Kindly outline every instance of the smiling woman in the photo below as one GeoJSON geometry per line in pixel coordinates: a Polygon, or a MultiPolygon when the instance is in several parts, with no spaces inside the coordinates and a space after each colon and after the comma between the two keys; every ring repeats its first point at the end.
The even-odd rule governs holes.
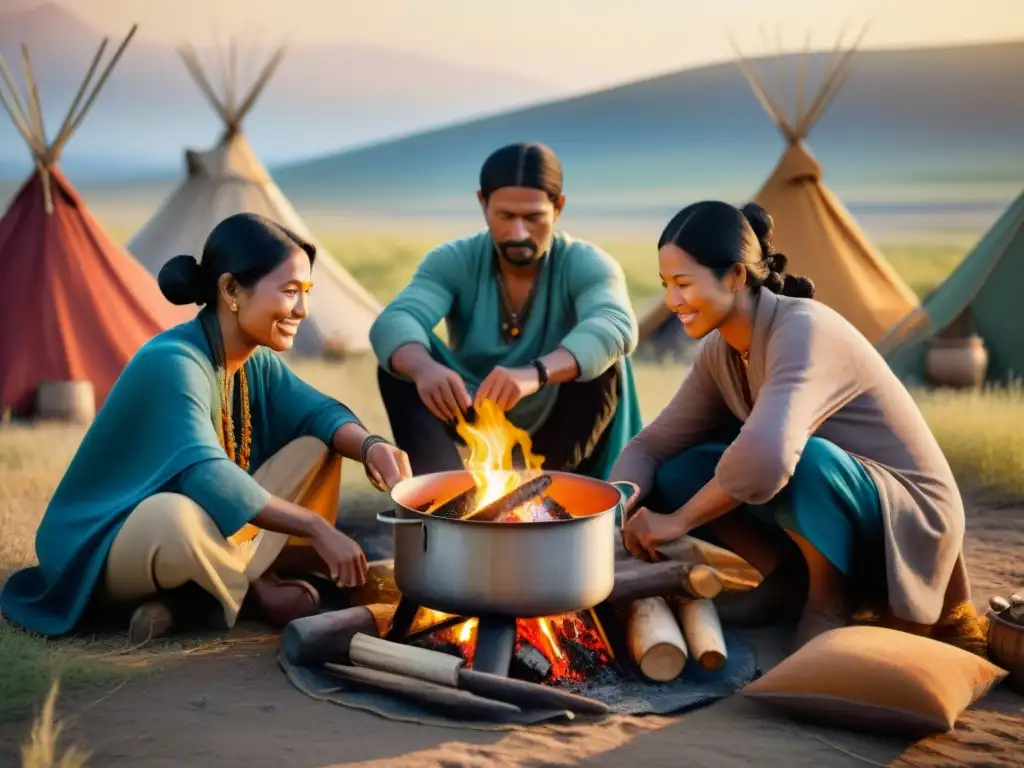
{"type": "Polygon", "coordinates": [[[160,271],[160,288],[171,302],[204,306],[197,318],[150,339],[128,364],[83,441],[48,506],[37,535],[39,565],[13,574],[0,594],[0,610],[12,621],[40,634],[60,635],[74,630],[87,614],[108,614],[116,605],[134,608],[128,632],[134,644],[167,632],[176,624],[198,620],[233,626],[246,598],[260,617],[277,625],[318,610],[319,594],[302,578],[282,579],[279,572],[328,573],[341,588],[364,583],[367,562],[358,545],[335,528],[342,457],[358,460],[381,491],[411,475],[406,455],[381,438],[367,433],[351,410],[299,380],[274,353],[288,350],[306,313],[316,249],[288,229],[252,214],[226,218],[210,234],[200,261],[185,255],[172,258],[160,271]]]}
{"type": "Polygon", "coordinates": [[[890,625],[942,639],[983,655],[986,635],[973,607],[962,549],[965,523],[963,502],[949,465],[912,398],[870,342],[838,313],[813,298],[813,285],[808,279],[785,274],[785,257],[773,251],[771,216],[756,204],[739,209],[725,202],[703,201],[681,210],[665,229],[659,241],[659,270],[665,285],[667,306],[678,316],[689,336],[702,341],[691,369],[670,404],[624,448],[609,479],[636,483],[641,507],[624,525],[625,546],[638,558],[655,558],[659,546],[691,533],[719,541],[766,575],[760,587],[720,605],[723,619],[752,624],[800,615],[798,643],[848,621],[861,606],[884,613],[890,625]]]}

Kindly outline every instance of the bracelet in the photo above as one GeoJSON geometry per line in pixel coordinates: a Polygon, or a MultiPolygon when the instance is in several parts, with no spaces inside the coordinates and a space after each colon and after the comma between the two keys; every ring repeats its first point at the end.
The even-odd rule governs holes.
{"type": "Polygon", "coordinates": [[[549,376],[547,368],[540,359],[537,359],[532,361],[531,365],[537,370],[539,382],[538,390],[542,389],[547,385],[549,376]]]}
{"type": "Polygon", "coordinates": [[[370,449],[377,444],[385,444],[390,445],[390,442],[386,439],[378,435],[370,434],[363,441],[360,448],[360,462],[365,466],[368,453],[370,449]]]}

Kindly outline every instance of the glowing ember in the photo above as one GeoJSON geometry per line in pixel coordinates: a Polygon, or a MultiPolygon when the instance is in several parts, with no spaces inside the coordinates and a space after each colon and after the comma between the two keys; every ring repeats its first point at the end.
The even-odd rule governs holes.
{"type": "MultiPolygon", "coordinates": [[[[590,611],[536,619],[518,619],[516,650],[525,642],[537,649],[551,664],[552,670],[545,683],[568,680],[583,680],[603,665],[614,659],[597,617],[590,611]]],[[[471,667],[475,651],[477,620],[472,618],[460,625],[440,630],[433,635],[434,643],[454,646],[471,667]]],[[[417,631],[447,619],[449,615],[422,607],[411,629],[417,631]]]]}
{"type": "MultiPolygon", "coordinates": [[[[469,450],[469,456],[464,464],[472,476],[477,490],[475,512],[506,495],[524,483],[541,474],[544,457],[532,454],[532,443],[529,433],[517,427],[507,419],[504,411],[492,401],[483,401],[476,410],[476,420],[471,424],[460,415],[456,430],[469,450]],[[521,448],[526,471],[514,471],[513,453],[517,445],[521,448]]],[[[529,520],[531,515],[527,512],[524,520],[529,520]]]]}

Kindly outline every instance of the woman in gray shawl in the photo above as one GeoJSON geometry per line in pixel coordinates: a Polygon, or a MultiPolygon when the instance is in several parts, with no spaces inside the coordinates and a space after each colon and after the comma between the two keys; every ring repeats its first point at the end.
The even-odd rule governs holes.
{"type": "Polygon", "coordinates": [[[666,409],[625,447],[609,479],[634,481],[640,489],[622,535],[633,556],[655,559],[657,546],[690,534],[717,542],[745,558],[766,577],[756,590],[720,603],[723,622],[754,623],[799,616],[798,643],[851,620],[855,608],[871,605],[884,611],[887,625],[935,637],[984,655],[985,633],[972,605],[962,553],[965,519],[963,504],[948,463],[909,393],[866,338],[833,309],[813,300],[813,285],[805,278],[784,274],[786,257],[771,250],[771,216],[752,203],[741,210],[724,202],[705,201],[683,208],[667,226],[659,242],[659,265],[668,304],[692,339],[702,339],[691,369],[666,409]]]}

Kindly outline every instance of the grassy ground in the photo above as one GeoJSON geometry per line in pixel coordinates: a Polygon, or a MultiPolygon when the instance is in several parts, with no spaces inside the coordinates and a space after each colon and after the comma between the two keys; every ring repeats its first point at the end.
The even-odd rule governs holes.
{"type": "MultiPolygon", "coordinates": [[[[969,485],[981,485],[1001,495],[1024,497],[1024,437],[1010,425],[1024,423],[1024,388],[1008,392],[979,394],[918,393],[919,403],[959,476],[969,485]]],[[[0,580],[12,570],[34,562],[34,533],[48,500],[82,435],[80,428],[17,425],[0,430],[0,580]]],[[[0,718],[20,715],[26,707],[43,701],[54,677],[60,676],[62,689],[115,682],[140,667],[139,656],[123,646],[123,636],[43,641],[16,630],[0,620],[0,718]]],[[[422,255],[442,238],[366,235],[324,238],[326,247],[381,300],[387,300],[408,280],[422,255]]],[[[349,403],[373,430],[388,433],[387,419],[374,387],[365,384],[373,379],[373,360],[363,358],[342,366],[296,361],[296,370],[316,387],[349,403]]],[[[914,244],[888,248],[893,263],[920,296],[925,294],[953,268],[963,253],[954,247],[926,248],[914,244]]],[[[646,243],[604,241],[600,244],[623,264],[638,313],[658,298],[659,289],[652,245],[646,243]]],[[[683,368],[639,365],[637,375],[644,415],[649,419],[665,404],[684,374],[683,368]]],[[[343,514],[357,514],[380,503],[372,497],[358,467],[345,468],[343,514]]],[[[193,652],[203,641],[192,641],[191,645],[167,644],[156,657],[193,652]]]]}

